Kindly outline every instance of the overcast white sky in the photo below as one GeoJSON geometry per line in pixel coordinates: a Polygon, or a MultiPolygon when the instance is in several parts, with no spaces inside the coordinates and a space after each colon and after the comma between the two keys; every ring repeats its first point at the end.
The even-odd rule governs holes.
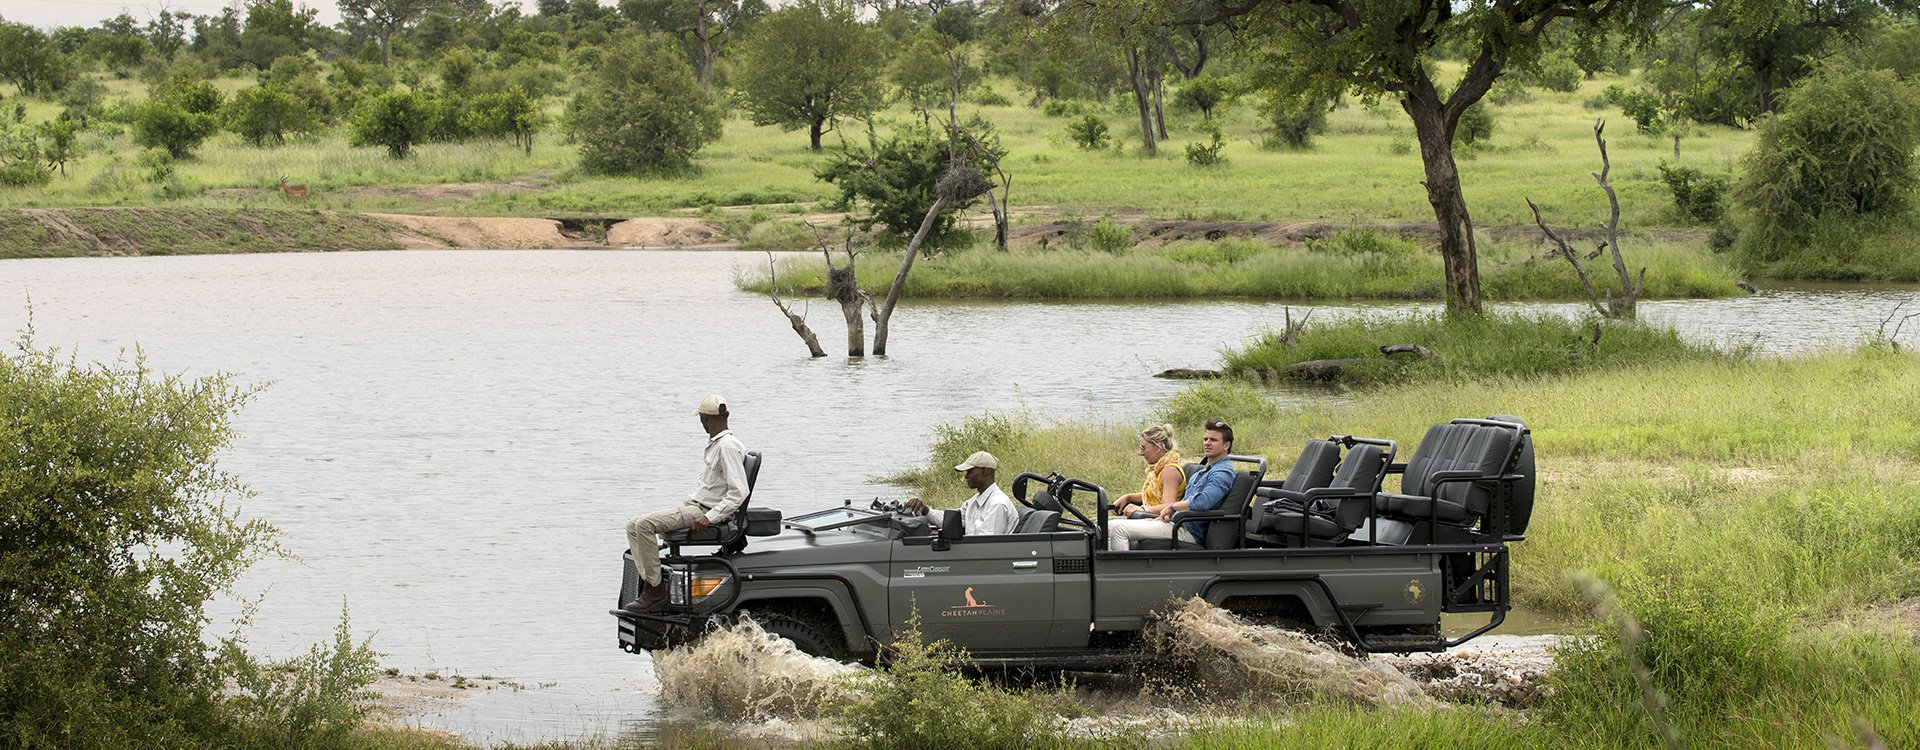
{"type": "MultiPolygon", "coordinates": [[[[182,10],[199,15],[215,13],[230,4],[244,4],[217,0],[0,0],[0,14],[5,20],[43,28],[74,25],[91,26],[124,12],[143,22],[165,9],[182,10]]],[[[320,22],[330,25],[338,22],[339,14],[334,0],[295,0],[295,5],[318,9],[320,22]]],[[[514,0],[532,12],[533,0],[514,0]]],[[[614,5],[616,0],[599,0],[604,5],[614,5]]],[[[496,4],[502,4],[502,0],[494,0],[496,4]]]]}

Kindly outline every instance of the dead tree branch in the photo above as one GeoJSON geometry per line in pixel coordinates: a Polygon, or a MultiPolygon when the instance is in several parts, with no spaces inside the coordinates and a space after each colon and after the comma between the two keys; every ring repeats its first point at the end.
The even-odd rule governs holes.
{"type": "Polygon", "coordinates": [[[1551,254],[1565,259],[1572,266],[1588,297],[1590,303],[1597,314],[1604,316],[1606,311],[1601,302],[1599,295],[1574,249],[1557,234],[1545,224],[1539,208],[1530,198],[1525,198],[1536,219],[1536,223],[1555,247],[1551,254]]]}
{"type": "Polygon", "coordinates": [[[1618,241],[1618,225],[1621,211],[1616,193],[1608,178],[1610,165],[1606,142],[1603,136],[1604,118],[1595,120],[1594,133],[1603,166],[1601,172],[1591,173],[1607,196],[1610,208],[1609,220],[1605,226],[1606,246],[1611,253],[1614,267],[1619,278],[1623,298],[1616,302],[1609,289],[1608,308],[1611,317],[1626,319],[1635,319],[1637,302],[1643,287],[1645,268],[1641,268],[1638,280],[1630,277],[1618,241]]]}
{"type": "Polygon", "coordinates": [[[812,357],[818,358],[827,356],[814,333],[807,324],[803,316],[795,313],[779,296],[776,265],[772,253],[768,251],[769,273],[770,281],[769,292],[770,298],[788,319],[793,329],[801,338],[808,348],[812,357]]]}
{"type": "Polygon", "coordinates": [[[1383,355],[1404,354],[1413,354],[1422,359],[1434,359],[1437,355],[1429,349],[1421,345],[1412,343],[1402,343],[1404,344],[1386,345],[1380,346],[1379,350],[1383,355]]]}

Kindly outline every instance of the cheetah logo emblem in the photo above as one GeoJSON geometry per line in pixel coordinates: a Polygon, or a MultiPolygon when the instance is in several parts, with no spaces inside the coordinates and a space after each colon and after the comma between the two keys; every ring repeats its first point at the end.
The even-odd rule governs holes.
{"type": "Polygon", "coordinates": [[[983,608],[993,606],[987,603],[977,601],[974,596],[973,591],[973,587],[967,587],[964,592],[966,601],[965,608],[983,608]]]}

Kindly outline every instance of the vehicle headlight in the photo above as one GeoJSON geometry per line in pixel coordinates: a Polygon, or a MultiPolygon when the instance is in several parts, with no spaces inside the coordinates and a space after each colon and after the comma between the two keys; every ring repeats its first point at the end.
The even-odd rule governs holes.
{"type": "Polygon", "coordinates": [[[696,600],[703,599],[716,593],[729,581],[729,575],[699,575],[685,569],[672,569],[670,579],[669,600],[672,605],[685,606],[696,600]]]}

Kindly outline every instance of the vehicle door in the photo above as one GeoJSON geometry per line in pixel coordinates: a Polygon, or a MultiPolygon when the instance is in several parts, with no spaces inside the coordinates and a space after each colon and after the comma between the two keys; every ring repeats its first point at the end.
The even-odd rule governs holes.
{"type": "Polygon", "coordinates": [[[893,551],[888,592],[890,620],[897,633],[917,611],[924,641],[944,640],[973,652],[1037,649],[1047,647],[1054,614],[1053,544],[1050,534],[988,535],[947,540],[919,537],[903,538],[893,551]]]}

